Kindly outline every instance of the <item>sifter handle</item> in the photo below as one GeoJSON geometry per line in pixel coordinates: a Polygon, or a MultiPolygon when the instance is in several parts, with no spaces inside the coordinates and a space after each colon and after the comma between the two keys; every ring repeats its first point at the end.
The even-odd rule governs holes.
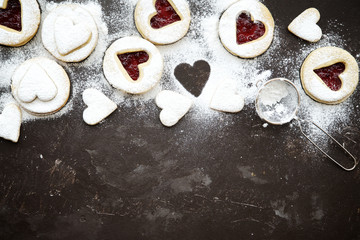
{"type": "Polygon", "coordinates": [[[306,120],[296,117],[295,120],[297,120],[298,123],[302,134],[318,149],[326,156],[330,159],[336,164],[344,170],[347,171],[351,171],[355,169],[359,162],[356,159],[345,147],[340,144],[337,140],[315,123],[311,121],[306,120]],[[353,167],[349,168],[344,167],[343,165],[338,162],[333,158],[329,155],[314,142],[310,137],[305,134],[303,130],[301,125],[301,121],[305,121],[311,123],[319,129],[329,137],[336,143],[353,159],[354,163],[353,167]]]}

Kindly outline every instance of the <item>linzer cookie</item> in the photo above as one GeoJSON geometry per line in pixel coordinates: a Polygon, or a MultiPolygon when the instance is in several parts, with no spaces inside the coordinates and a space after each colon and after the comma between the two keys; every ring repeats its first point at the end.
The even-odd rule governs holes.
{"type": "Polygon", "coordinates": [[[42,40],[45,47],[53,56],[60,60],[67,62],[79,62],[87,58],[95,48],[98,40],[98,31],[97,26],[91,14],[81,6],[73,4],[69,4],[67,5],[62,5],[51,11],[44,21],[42,29],[42,40]]]}
{"type": "Polygon", "coordinates": [[[163,69],[163,59],[158,49],[151,43],[139,37],[124,37],[114,42],[108,49],[105,54],[103,66],[105,76],[112,86],[119,89],[132,94],[140,94],[148,91],[154,87],[159,81],[162,75],[163,69]]]}
{"type": "Polygon", "coordinates": [[[312,98],[317,101],[328,104],[337,104],[346,100],[355,90],[359,81],[359,67],[354,57],[349,53],[341,48],[333,47],[324,47],[316,50],[309,54],[309,55],[304,62],[301,69],[301,79],[302,85],[306,93],[312,98]]]}
{"type": "Polygon", "coordinates": [[[43,57],[35,58],[26,61],[18,67],[12,77],[12,82],[11,87],[13,96],[21,106],[23,108],[30,113],[37,115],[46,115],[51,114],[61,109],[66,103],[69,97],[70,91],[70,81],[64,69],[54,61],[43,57]]]}
{"type": "Polygon", "coordinates": [[[25,44],[30,41],[37,31],[40,23],[40,11],[39,6],[36,0],[0,0],[0,44],[10,46],[21,46],[25,44]]]}
{"type": "Polygon", "coordinates": [[[146,0],[139,0],[136,6],[135,13],[135,22],[138,30],[144,38],[155,44],[160,44],[160,45],[173,43],[181,39],[188,31],[190,24],[191,17],[190,16],[190,12],[188,4],[185,0],[156,0],[152,1],[146,0]]]}
{"type": "Polygon", "coordinates": [[[256,0],[241,0],[232,5],[225,11],[220,20],[219,27],[219,34],[222,43],[227,50],[234,55],[244,58],[253,58],[262,54],[269,48],[273,39],[274,29],[274,21],[270,12],[266,6],[256,0]]]}

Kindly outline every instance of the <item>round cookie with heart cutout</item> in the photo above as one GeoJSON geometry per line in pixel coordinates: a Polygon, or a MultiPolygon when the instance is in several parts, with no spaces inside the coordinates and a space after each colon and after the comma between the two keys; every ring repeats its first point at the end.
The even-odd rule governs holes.
{"type": "Polygon", "coordinates": [[[70,91],[70,81],[64,69],[54,61],[44,57],[38,57],[26,61],[19,66],[15,71],[12,77],[11,91],[14,97],[20,105],[23,108],[30,113],[36,115],[46,115],[54,113],[61,109],[66,103],[69,97],[70,91]]]}
{"type": "Polygon", "coordinates": [[[254,58],[264,53],[270,46],[272,42],[274,33],[274,26],[275,26],[273,18],[270,12],[266,6],[256,0],[241,0],[230,6],[223,14],[219,23],[219,35],[222,43],[227,50],[234,55],[244,58],[254,58]]]}
{"type": "Polygon", "coordinates": [[[132,94],[139,94],[147,92],[155,86],[159,81],[162,75],[163,69],[163,59],[158,49],[150,42],[139,37],[131,36],[133,37],[126,37],[116,40],[106,51],[103,64],[103,68],[105,76],[111,85],[116,88],[132,94]]]}
{"type": "Polygon", "coordinates": [[[33,38],[37,31],[40,23],[40,11],[39,6],[36,0],[0,0],[0,44],[2,45],[11,46],[15,47],[24,45],[33,38]]]}
{"type": "Polygon", "coordinates": [[[349,52],[337,47],[323,47],[311,52],[304,62],[301,68],[301,79],[302,85],[305,91],[310,97],[319,102],[327,104],[337,104],[346,100],[355,90],[359,81],[359,67],[354,57],[349,52]]]}
{"type": "Polygon", "coordinates": [[[144,38],[155,44],[164,45],[173,43],[184,37],[188,31],[190,24],[191,18],[189,6],[186,0],[155,0],[151,1],[147,0],[139,0],[136,7],[134,16],[137,29],[144,38]]]}
{"type": "Polygon", "coordinates": [[[42,29],[42,40],[45,47],[53,56],[62,61],[67,62],[80,62],[88,57],[96,47],[98,39],[98,29],[92,15],[85,9],[79,5],[71,4],[67,4],[65,5],[61,5],[56,8],[45,18],[42,29]]]}

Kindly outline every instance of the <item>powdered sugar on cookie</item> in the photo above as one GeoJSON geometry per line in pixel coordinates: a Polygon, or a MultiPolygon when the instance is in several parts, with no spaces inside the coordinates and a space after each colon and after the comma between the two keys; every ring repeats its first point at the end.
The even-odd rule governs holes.
{"type": "Polygon", "coordinates": [[[322,35],[322,31],[320,27],[316,24],[320,19],[320,12],[315,8],[309,8],[303,12],[292,21],[288,27],[288,30],[298,37],[310,42],[317,42],[321,39],[322,35]]]}
{"type": "Polygon", "coordinates": [[[236,87],[236,82],[234,81],[226,81],[222,83],[221,83],[215,91],[211,101],[210,106],[212,109],[224,112],[234,113],[239,112],[243,109],[244,105],[244,98],[238,91],[236,87]]]}
{"type": "Polygon", "coordinates": [[[22,118],[21,110],[19,108],[16,104],[8,104],[4,109],[1,115],[0,116],[0,137],[17,143],[20,135],[20,130],[22,118]]]}
{"type": "Polygon", "coordinates": [[[113,112],[117,109],[117,105],[107,97],[101,92],[99,90],[93,89],[86,89],[83,93],[83,99],[84,103],[89,107],[83,111],[83,120],[89,125],[96,125],[107,117],[113,112]]]}
{"type": "Polygon", "coordinates": [[[166,90],[164,90],[157,95],[156,99],[156,103],[159,108],[163,109],[160,114],[160,120],[162,124],[168,127],[172,127],[173,126],[188,112],[192,105],[192,100],[178,93],[172,91],[166,90]]]}
{"type": "Polygon", "coordinates": [[[166,26],[156,29],[151,26],[149,19],[157,14],[158,14],[154,5],[156,1],[143,0],[139,0],[136,6],[134,15],[136,26],[142,36],[146,39],[150,41],[155,44],[170,44],[175,42],[181,39],[187,32],[189,28],[190,22],[190,11],[188,3],[184,0],[173,0],[169,2],[172,6],[180,18],[180,20],[172,23],[166,26]]]}
{"type": "Polygon", "coordinates": [[[58,59],[67,62],[79,62],[88,57],[95,48],[98,40],[98,31],[97,26],[91,14],[84,8],[79,5],[71,4],[64,4],[66,5],[61,5],[56,8],[45,18],[42,29],[42,40],[45,47],[50,53],[58,59]]]}
{"type": "MultiPolygon", "coordinates": [[[[40,22],[40,9],[38,4],[36,0],[19,0],[21,5],[21,31],[16,31],[7,27],[0,25],[0,44],[10,46],[21,46],[27,43],[36,33],[38,29],[40,22]]],[[[2,4],[3,6],[8,2],[3,0],[2,4]]],[[[1,2],[0,5],[1,8],[1,2]]]]}
{"type": "Polygon", "coordinates": [[[51,114],[61,109],[67,101],[70,91],[70,81],[64,69],[54,61],[43,57],[39,57],[28,60],[19,66],[12,77],[12,86],[11,84],[12,93],[14,97],[24,109],[33,114],[42,115],[51,114]]]}

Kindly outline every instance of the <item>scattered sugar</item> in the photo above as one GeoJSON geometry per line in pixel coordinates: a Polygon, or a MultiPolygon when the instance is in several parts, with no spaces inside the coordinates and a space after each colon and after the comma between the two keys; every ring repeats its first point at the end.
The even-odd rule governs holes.
{"type": "MultiPolygon", "coordinates": [[[[66,106],[60,111],[48,118],[58,117],[69,112],[73,109],[74,98],[81,98],[81,92],[90,87],[99,89],[112,100],[126,108],[145,107],[149,112],[157,109],[153,99],[162,89],[172,90],[192,98],[194,105],[191,111],[188,115],[194,123],[211,124],[213,118],[217,118],[223,114],[209,108],[210,99],[221,81],[233,80],[237,89],[245,98],[245,104],[250,106],[254,110],[253,104],[257,93],[256,83],[260,80],[266,81],[273,77],[284,77],[290,79],[297,87],[301,95],[301,101],[300,116],[316,122],[327,130],[335,130],[338,122],[347,123],[354,107],[351,103],[351,98],[345,102],[334,106],[317,103],[307,96],[302,89],[299,77],[299,70],[303,61],[311,51],[324,46],[335,46],[347,49],[346,41],[343,41],[339,31],[341,24],[334,20],[328,22],[334,32],[326,32],[318,43],[310,44],[300,41],[287,52],[281,49],[289,47],[287,39],[289,34],[287,30],[275,27],[274,39],[268,51],[254,59],[240,59],[230,54],[221,44],[218,34],[218,24],[221,14],[237,0],[209,0],[189,1],[190,6],[202,4],[208,6],[200,11],[192,11],[192,19],[189,32],[183,39],[176,43],[168,46],[159,46],[165,63],[163,76],[159,85],[149,92],[140,96],[129,95],[111,87],[104,77],[102,69],[102,62],[105,51],[111,43],[119,38],[127,36],[140,36],[134,24],[133,14],[137,0],[122,0],[111,2],[103,10],[98,2],[89,0],[81,4],[93,14],[99,30],[99,42],[94,52],[84,62],[68,64],[59,62],[68,73],[72,83],[72,95],[66,106]],[[208,61],[211,67],[211,75],[201,95],[197,98],[188,93],[176,79],[173,72],[176,66],[181,63],[187,63],[191,64],[200,59],[208,61]],[[273,76],[275,71],[278,76],[273,76]],[[276,58],[276,64],[272,63],[276,58]]],[[[14,101],[10,92],[10,79],[16,67],[26,60],[33,57],[44,56],[54,59],[43,47],[39,32],[32,41],[20,48],[13,48],[8,57],[4,58],[0,67],[2,74],[0,81],[0,87],[8,91],[0,96],[0,109],[8,102],[14,101]]],[[[43,18],[58,4],[39,0],[41,6],[43,18]]],[[[29,115],[24,118],[30,120],[39,118],[29,115]]],[[[141,115],[146,115],[147,111],[139,111],[141,115]]],[[[244,110],[238,114],[248,114],[244,110]]],[[[355,57],[360,58],[360,53],[355,57]]],[[[70,3],[70,0],[62,3],[70,3]]]]}

